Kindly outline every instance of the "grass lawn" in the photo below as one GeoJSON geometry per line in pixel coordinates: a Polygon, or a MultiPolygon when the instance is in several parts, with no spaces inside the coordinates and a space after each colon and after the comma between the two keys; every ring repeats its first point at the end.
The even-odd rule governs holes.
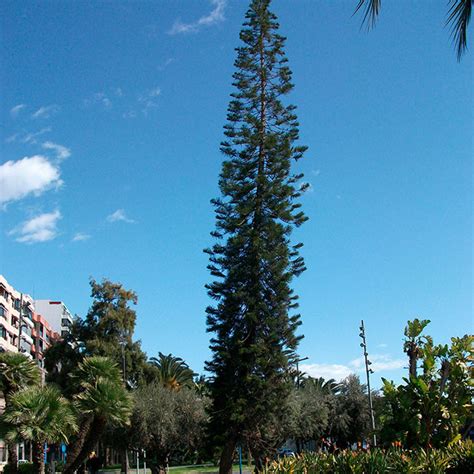
{"type": "MultiPolygon", "coordinates": [[[[169,468],[169,474],[218,474],[218,467],[211,464],[205,465],[174,466],[169,468]]],[[[102,469],[100,472],[110,474],[120,474],[120,469],[102,469]]],[[[248,474],[253,471],[253,468],[249,468],[245,463],[242,470],[243,474],[248,474]]],[[[233,472],[239,474],[239,465],[234,463],[233,468],[233,472]]],[[[130,467],[129,474],[136,474],[137,472],[134,467],[130,467]]],[[[143,468],[140,468],[138,474],[143,474],[143,468]]],[[[151,470],[148,468],[146,474],[151,474],[151,470]]]]}
{"type": "MultiPolygon", "coordinates": [[[[211,465],[206,465],[204,466],[182,466],[170,467],[169,470],[170,474],[192,474],[197,473],[218,474],[218,467],[211,465]]],[[[239,467],[236,463],[233,467],[233,472],[238,473],[239,471],[239,467]]],[[[249,471],[247,466],[243,464],[243,473],[247,473],[251,471],[249,471]]]]}

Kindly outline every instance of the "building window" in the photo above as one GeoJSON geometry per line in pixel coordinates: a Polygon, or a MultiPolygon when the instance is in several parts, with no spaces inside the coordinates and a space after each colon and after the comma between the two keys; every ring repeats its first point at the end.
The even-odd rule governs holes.
{"type": "Polygon", "coordinates": [[[4,306],[0,304],[0,317],[2,317],[6,319],[6,314],[7,314],[6,310],[4,306]]]}
{"type": "Polygon", "coordinates": [[[15,299],[14,302],[14,307],[16,310],[20,310],[20,299],[15,299]]]}
{"type": "Polygon", "coordinates": [[[31,320],[32,320],[32,312],[30,308],[28,307],[26,307],[24,312],[24,316],[31,320]]]}
{"type": "Polygon", "coordinates": [[[6,329],[2,326],[0,326],[0,337],[4,339],[5,340],[7,340],[7,333],[6,329]]]}
{"type": "Polygon", "coordinates": [[[3,285],[0,285],[0,296],[1,296],[6,300],[8,300],[8,293],[3,285]]]}

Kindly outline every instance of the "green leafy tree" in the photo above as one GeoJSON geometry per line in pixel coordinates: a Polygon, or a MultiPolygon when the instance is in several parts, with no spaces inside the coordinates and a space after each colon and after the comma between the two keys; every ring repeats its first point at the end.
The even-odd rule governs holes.
{"type": "Polygon", "coordinates": [[[128,387],[134,387],[144,378],[147,370],[146,356],[141,349],[139,342],[133,342],[133,336],[136,320],[136,314],[131,305],[137,304],[137,296],[133,291],[125,289],[121,284],[105,280],[100,283],[92,279],[90,283],[91,289],[92,304],[85,318],[76,320],[69,335],[53,344],[46,352],[45,366],[48,371],[50,380],[60,384],[67,393],[71,388],[69,374],[75,370],[84,357],[101,356],[110,358],[119,366],[128,387]]]}
{"type": "Polygon", "coordinates": [[[296,297],[290,287],[291,279],[305,270],[304,262],[298,251],[302,244],[290,246],[290,237],[293,227],[301,225],[306,219],[297,200],[306,185],[297,184],[302,176],[291,173],[291,163],[302,157],[306,147],[297,146],[298,125],[293,106],[284,104],[281,99],[292,90],[291,73],[283,50],[285,39],[279,35],[276,17],[269,9],[269,0],[253,0],[250,5],[240,37],[243,43],[237,49],[236,70],[233,76],[235,89],[230,102],[221,150],[225,157],[219,181],[221,197],[212,201],[216,211],[216,230],[211,234],[219,241],[206,251],[210,256],[209,270],[216,280],[207,286],[215,305],[207,308],[207,327],[214,335],[211,341],[212,359],[206,366],[213,375],[211,387],[213,400],[211,426],[215,445],[222,447],[220,473],[230,473],[234,450],[237,443],[248,443],[257,462],[274,446],[276,433],[291,387],[287,374],[290,354],[296,349],[299,337],[294,333],[300,323],[299,316],[289,314],[297,306],[296,297]]]}
{"type": "MultiPolygon", "coordinates": [[[[131,390],[143,382],[153,380],[156,376],[154,368],[146,362],[146,356],[141,349],[140,342],[133,341],[133,336],[136,320],[136,314],[133,307],[137,302],[137,295],[133,291],[125,289],[122,285],[105,279],[101,282],[90,279],[92,301],[90,309],[84,319],[77,318],[74,323],[69,334],[63,339],[52,345],[46,352],[45,366],[48,371],[48,379],[61,386],[65,394],[71,397],[76,389],[69,375],[76,370],[85,357],[98,356],[106,357],[114,361],[120,368],[121,376],[126,382],[127,389],[131,390]]],[[[122,447],[122,461],[124,472],[128,470],[125,441],[130,438],[127,428],[114,426],[107,426],[108,439],[113,445],[122,447]]]]}
{"type": "Polygon", "coordinates": [[[367,438],[370,431],[370,418],[367,399],[367,387],[363,384],[361,384],[358,376],[351,374],[340,383],[340,392],[328,401],[330,409],[328,429],[326,435],[334,439],[339,447],[344,447],[367,438]]]}
{"type": "Polygon", "coordinates": [[[451,345],[435,345],[430,336],[424,336],[420,333],[426,325],[420,330],[419,321],[408,322],[404,335],[408,335],[404,348],[411,362],[413,355],[412,339],[416,337],[416,347],[417,357],[423,365],[415,375],[410,362],[410,378],[404,378],[404,384],[397,386],[385,379],[383,390],[389,408],[382,431],[385,442],[400,441],[407,447],[422,447],[426,449],[446,446],[461,438],[462,432],[468,428],[472,418],[472,401],[474,394],[474,369],[473,365],[474,347],[474,336],[455,337],[451,338],[451,345]],[[412,333],[413,328],[418,329],[412,333]]]}
{"type": "MultiPolygon", "coordinates": [[[[449,5],[446,25],[451,27],[451,33],[456,49],[458,62],[467,50],[467,33],[471,15],[473,0],[448,0],[449,5]]],[[[355,11],[364,10],[363,17],[363,24],[365,23],[368,29],[373,28],[380,13],[382,0],[359,0],[355,11]]]]}
{"type": "Polygon", "coordinates": [[[313,441],[318,441],[327,429],[329,418],[329,408],[327,400],[330,393],[320,389],[321,387],[313,383],[307,383],[307,378],[304,383],[298,388],[294,388],[290,397],[290,412],[287,418],[286,426],[288,430],[287,437],[296,440],[297,450],[299,453],[306,442],[313,441]]]}
{"type": "MultiPolygon", "coordinates": [[[[26,356],[20,353],[6,352],[0,353],[0,390],[3,394],[6,408],[9,406],[11,397],[20,389],[39,384],[41,377],[39,369],[35,362],[26,356]]],[[[17,466],[18,462],[16,447],[14,443],[7,443],[9,466],[10,474],[17,474],[18,470],[17,466]]]]}
{"type": "Polygon", "coordinates": [[[189,459],[203,448],[207,418],[206,410],[207,398],[199,396],[195,390],[185,387],[178,391],[163,386],[160,381],[140,388],[134,393],[135,407],[131,430],[135,437],[134,441],[136,445],[147,450],[148,464],[154,474],[161,474],[167,471],[170,461],[174,458],[181,460],[189,459]]]}
{"type": "Polygon", "coordinates": [[[157,368],[156,375],[157,381],[167,388],[178,391],[184,387],[194,387],[194,376],[196,375],[182,358],[176,357],[171,354],[166,355],[160,352],[158,358],[154,357],[150,358],[150,364],[157,368]]]}
{"type": "Polygon", "coordinates": [[[44,474],[44,443],[67,443],[70,435],[76,431],[77,427],[75,414],[69,401],[65,399],[57,388],[50,386],[45,387],[34,386],[20,390],[11,396],[9,404],[1,419],[6,425],[5,439],[10,442],[28,441],[32,443],[33,451],[33,466],[35,474],[44,474]]]}
{"type": "Polygon", "coordinates": [[[73,474],[87,458],[105,431],[107,425],[118,426],[124,426],[129,423],[132,410],[132,399],[123,385],[120,371],[116,364],[108,358],[96,356],[86,358],[80,363],[78,368],[73,374],[73,380],[76,392],[73,398],[79,418],[79,429],[77,434],[72,440],[68,454],[66,466],[63,471],[64,474],[73,474]]]}

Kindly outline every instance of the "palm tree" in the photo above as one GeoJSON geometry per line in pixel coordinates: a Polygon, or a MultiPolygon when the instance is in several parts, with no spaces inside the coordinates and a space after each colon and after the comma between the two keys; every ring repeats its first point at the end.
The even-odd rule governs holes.
{"type": "Polygon", "coordinates": [[[317,378],[310,377],[303,379],[303,387],[311,387],[323,395],[336,395],[340,393],[342,385],[338,383],[333,379],[326,380],[322,377],[317,378]]]}
{"type": "Polygon", "coordinates": [[[33,460],[34,472],[38,474],[44,474],[44,443],[53,443],[68,442],[68,438],[77,428],[76,420],[70,402],[63,397],[57,388],[50,386],[46,387],[34,386],[17,391],[10,399],[10,403],[2,417],[2,421],[7,424],[7,431],[4,438],[12,443],[23,440],[32,442],[34,456],[33,460]]]}
{"type": "MultiPolygon", "coordinates": [[[[467,49],[467,30],[470,20],[473,0],[449,0],[449,4],[446,25],[451,27],[451,35],[455,44],[458,62],[467,49]]],[[[369,30],[374,27],[381,8],[381,0],[359,0],[355,13],[364,7],[363,22],[361,23],[366,25],[369,30]]]]}
{"type": "MultiPolygon", "coordinates": [[[[26,356],[20,353],[6,352],[0,353],[0,390],[3,394],[6,408],[9,406],[11,397],[19,390],[26,387],[39,384],[41,377],[39,369],[35,362],[26,356]]],[[[15,443],[7,443],[8,457],[9,467],[11,474],[17,474],[18,470],[17,464],[18,464],[17,452],[15,443]]]]}
{"type": "Polygon", "coordinates": [[[129,422],[132,410],[132,400],[123,385],[119,368],[114,362],[105,357],[86,357],[73,375],[77,387],[77,391],[73,398],[76,409],[80,416],[79,429],[70,447],[66,465],[62,474],[73,474],[87,458],[108,424],[115,426],[126,426],[129,422]]]}
{"type": "Polygon", "coordinates": [[[182,358],[176,357],[171,354],[165,355],[159,351],[159,358],[153,357],[150,359],[150,363],[158,369],[157,374],[159,382],[165,387],[178,392],[182,387],[193,387],[195,374],[184,361],[182,358]]]}

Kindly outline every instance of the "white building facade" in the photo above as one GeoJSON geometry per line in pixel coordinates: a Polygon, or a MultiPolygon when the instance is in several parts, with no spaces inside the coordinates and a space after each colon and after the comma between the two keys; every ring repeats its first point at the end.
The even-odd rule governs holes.
{"type": "Polygon", "coordinates": [[[73,322],[73,318],[70,312],[66,306],[62,301],[44,300],[35,300],[34,303],[36,312],[42,315],[49,323],[53,331],[57,332],[62,337],[68,334],[71,326],[73,322]]]}

